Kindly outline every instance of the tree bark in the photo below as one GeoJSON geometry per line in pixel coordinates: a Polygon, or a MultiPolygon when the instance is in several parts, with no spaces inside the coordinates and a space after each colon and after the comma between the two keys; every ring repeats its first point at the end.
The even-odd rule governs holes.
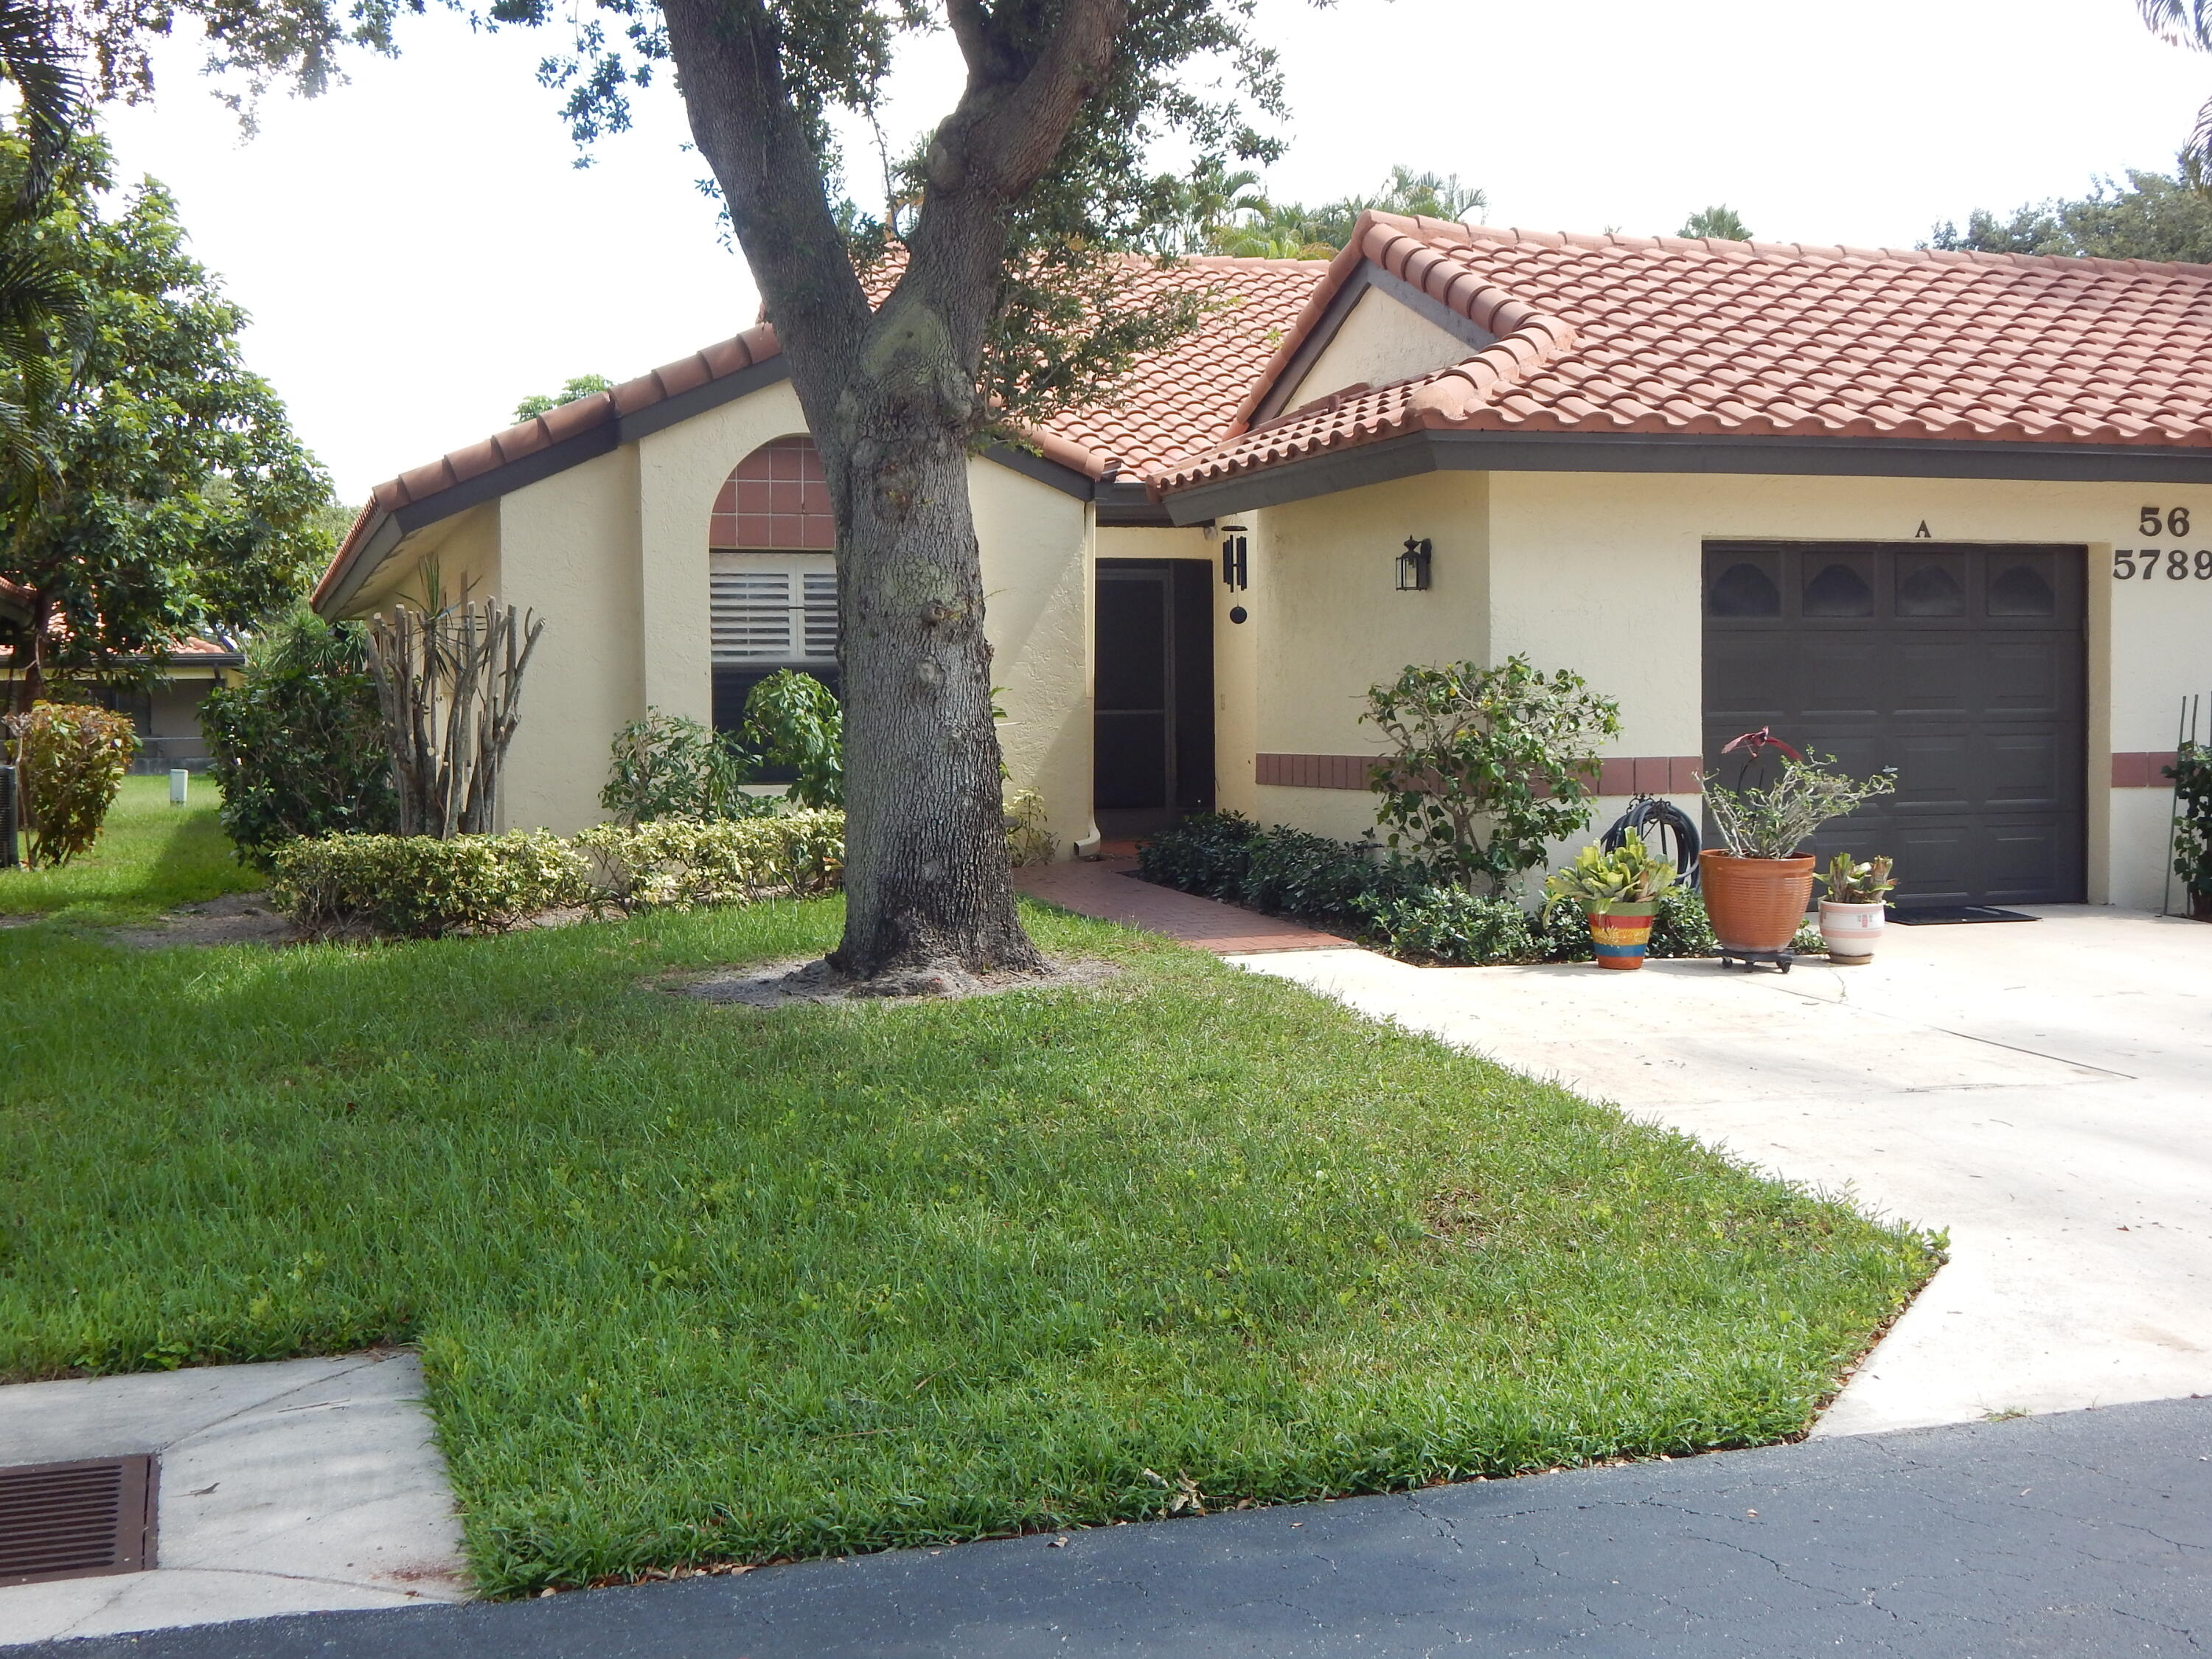
{"type": "Polygon", "coordinates": [[[15,653],[19,671],[15,678],[15,713],[26,714],[46,693],[46,678],[43,647],[52,615],[52,604],[41,593],[33,592],[28,625],[23,644],[15,653]]]}
{"type": "Polygon", "coordinates": [[[781,67],[775,21],[759,0],[662,0],[671,49],[696,142],[716,174],[824,464],[838,529],[848,807],[846,932],[831,965],[863,981],[949,963],[977,973],[1042,965],[1018,921],[1008,868],[979,555],[968,487],[968,440],[977,426],[978,375],[1006,252],[1006,210],[1048,167],[1109,61],[1126,0],[1062,0],[1058,22],[1033,38],[1024,7],[995,14],[978,0],[948,0],[948,17],[970,70],[960,102],[931,139],[927,195],[897,289],[872,313],[827,204],[823,173],[781,67]]]}

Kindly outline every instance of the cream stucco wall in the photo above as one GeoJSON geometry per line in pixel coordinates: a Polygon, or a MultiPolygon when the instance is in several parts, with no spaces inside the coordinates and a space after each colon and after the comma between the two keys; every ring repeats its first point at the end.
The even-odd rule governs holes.
{"type": "MultiPolygon", "coordinates": [[[[1701,750],[1700,550],[1707,538],[1905,541],[1926,530],[1935,541],[2081,544],[2088,548],[2088,892],[2092,901],[2156,907],[2163,883],[2165,793],[2108,787],[2112,752],[2170,749],[2179,696],[2212,688],[2212,580],[2158,578],[2119,585],[2112,580],[2112,548],[2138,546],[2138,512],[2147,504],[2189,509],[2198,540],[2212,544],[2212,490],[2106,484],[1711,475],[1499,473],[1432,474],[1255,513],[1255,623],[1264,629],[1252,714],[1260,751],[1368,753],[1377,745],[1357,720],[1358,691],[1409,662],[1527,654],[1540,668],[1572,667],[1623,704],[1624,732],[1611,753],[1643,756],[1691,755],[1701,750]],[[1388,556],[1407,533],[1434,538],[1436,586],[1426,594],[1391,592],[1388,556]]],[[[1368,820],[1368,797],[1353,792],[1273,788],[1256,791],[1257,815],[1336,835],[1354,834],[1368,820]]],[[[1601,801],[1600,822],[1624,803],[1601,801]]]]}
{"type": "Polygon", "coordinates": [[[1062,856],[1096,834],[1091,814],[1092,738],[1091,658],[1092,530],[1086,502],[992,461],[979,459],[969,465],[970,494],[981,556],[986,635],[994,650],[993,684],[1000,687],[999,735],[1012,787],[1037,790],[1062,856]]]}
{"type": "MultiPolygon", "coordinates": [[[[598,805],[614,731],[650,707],[707,722],[713,716],[708,536],[714,501],[733,466],[762,444],[805,429],[797,399],[787,383],[767,386],[416,532],[364,588],[356,615],[412,591],[423,558],[435,552],[451,593],[462,580],[542,617],[547,626],[524,687],[522,714],[503,778],[501,825],[569,832],[605,815],[598,805]]],[[[987,628],[1007,718],[1000,729],[1016,787],[1037,788],[1064,852],[1091,833],[1090,612],[1091,529],[1086,502],[981,458],[970,465],[970,487],[982,554],[987,628]]]]}
{"type": "Polygon", "coordinates": [[[1282,405],[1292,409],[1352,385],[1382,386],[1459,362],[1474,355],[1472,347],[1396,300],[1370,288],[1353,304],[1335,333],[1282,405]]]}

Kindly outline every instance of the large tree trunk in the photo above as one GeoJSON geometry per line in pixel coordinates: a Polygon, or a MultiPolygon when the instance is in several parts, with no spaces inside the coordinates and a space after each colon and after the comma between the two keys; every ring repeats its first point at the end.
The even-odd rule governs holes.
{"type": "Polygon", "coordinates": [[[842,497],[840,548],[847,818],[846,931],[831,965],[858,980],[953,963],[970,972],[1037,969],[1042,961],[1019,924],[1011,883],[1001,800],[1000,753],[991,714],[991,659],[963,443],[933,411],[897,408],[895,398],[846,444],[823,445],[834,492],[842,497]]]}
{"type": "Polygon", "coordinates": [[[825,466],[838,523],[848,802],[847,930],[831,965],[854,979],[900,981],[913,969],[953,963],[970,972],[1036,969],[1042,960],[1019,924],[1009,877],[978,551],[967,487],[967,438],[978,427],[978,374],[1007,249],[1007,209],[1050,163],[1109,59],[1125,0],[1062,0],[1060,19],[1037,30],[1022,6],[990,12],[973,0],[949,0],[946,15],[971,70],[959,104],[931,138],[927,195],[901,281],[878,311],[871,307],[826,199],[824,178],[799,94],[784,80],[779,46],[783,25],[760,0],[661,0],[694,139],[716,174],[825,466]]]}
{"type": "Polygon", "coordinates": [[[42,594],[33,593],[27,633],[14,653],[19,671],[15,680],[15,713],[25,714],[46,695],[46,677],[42,650],[52,615],[52,605],[42,594]]]}

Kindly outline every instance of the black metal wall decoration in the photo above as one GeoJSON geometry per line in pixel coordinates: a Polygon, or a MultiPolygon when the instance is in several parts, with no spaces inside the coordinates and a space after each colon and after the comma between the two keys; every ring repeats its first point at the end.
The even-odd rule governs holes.
{"type": "Polygon", "coordinates": [[[1221,577],[1224,586],[1232,591],[1244,591],[1249,586],[1249,543],[1244,526],[1225,526],[1221,527],[1221,577]]]}
{"type": "Polygon", "coordinates": [[[1431,539],[1408,537],[1404,544],[1404,550],[1396,558],[1396,588],[1400,591],[1425,591],[1431,587],[1432,547],[1431,539]]]}

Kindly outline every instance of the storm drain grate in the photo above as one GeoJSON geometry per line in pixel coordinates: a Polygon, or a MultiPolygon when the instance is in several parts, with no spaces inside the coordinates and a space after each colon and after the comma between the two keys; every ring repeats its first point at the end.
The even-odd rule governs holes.
{"type": "Polygon", "coordinates": [[[0,1586],[144,1570],[154,1566],[157,1468],[152,1455],[0,1468],[0,1586]]]}

